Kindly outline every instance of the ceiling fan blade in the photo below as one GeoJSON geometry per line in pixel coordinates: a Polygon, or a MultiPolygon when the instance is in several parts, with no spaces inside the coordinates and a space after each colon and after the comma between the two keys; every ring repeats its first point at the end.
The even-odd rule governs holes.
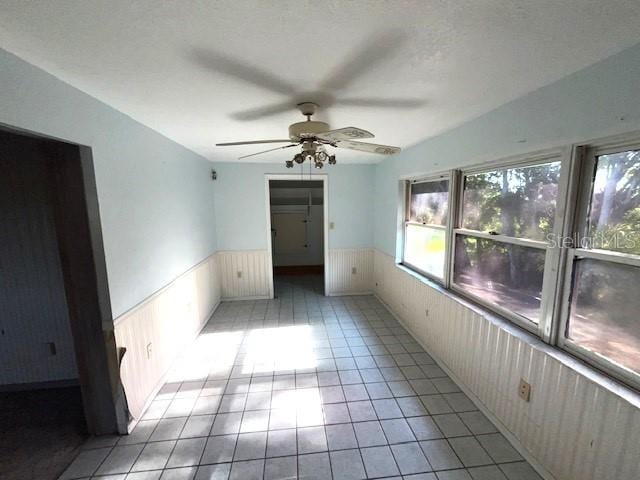
{"type": "Polygon", "coordinates": [[[372,40],[367,40],[363,47],[346,58],[338,68],[320,83],[321,90],[336,91],[346,87],[359,77],[387,58],[393,56],[394,52],[406,41],[406,34],[398,31],[389,31],[372,40]]]}
{"type": "Polygon", "coordinates": [[[293,111],[295,106],[292,102],[286,101],[288,102],[283,102],[236,112],[231,114],[230,117],[236,120],[243,121],[249,121],[256,120],[274,115],[288,111],[293,111]]]}
{"type": "Polygon", "coordinates": [[[375,136],[373,134],[365,130],[354,127],[345,127],[318,134],[317,137],[324,140],[332,142],[347,140],[367,138],[372,138],[375,136]]]}
{"type": "Polygon", "coordinates": [[[399,147],[375,144],[362,142],[358,142],[350,140],[345,140],[336,142],[336,146],[340,148],[345,148],[369,153],[373,153],[385,155],[392,155],[400,152],[401,148],[399,147]]]}
{"type": "Polygon", "coordinates": [[[291,145],[287,145],[259,152],[239,157],[238,158],[238,159],[242,159],[250,157],[255,156],[274,151],[282,149],[284,149],[296,146],[299,144],[289,144],[291,145]]]}
{"type": "Polygon", "coordinates": [[[426,101],[419,99],[403,98],[405,99],[397,98],[361,98],[353,97],[351,98],[341,98],[336,101],[336,105],[342,105],[360,107],[392,108],[399,109],[412,109],[419,108],[425,105],[426,101]]]}
{"type": "Polygon", "coordinates": [[[283,139],[281,140],[265,140],[245,141],[235,142],[217,143],[216,146],[227,146],[248,145],[254,144],[277,143],[289,143],[292,141],[289,139],[283,139]]]}
{"type": "Polygon", "coordinates": [[[206,69],[212,70],[224,75],[239,79],[265,89],[282,94],[288,95],[292,95],[296,93],[296,87],[273,74],[251,65],[241,62],[236,59],[210,49],[197,48],[193,51],[192,55],[195,61],[206,69]]]}

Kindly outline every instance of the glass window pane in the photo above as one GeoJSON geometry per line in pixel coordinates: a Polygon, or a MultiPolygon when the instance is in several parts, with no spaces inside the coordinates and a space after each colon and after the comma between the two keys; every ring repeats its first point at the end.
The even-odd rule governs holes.
{"type": "Polygon", "coordinates": [[[507,236],[540,240],[547,240],[547,235],[553,232],[560,167],[560,161],[547,164],[506,169],[466,176],[463,197],[462,227],[485,232],[494,231],[507,236]]]}
{"type": "Polygon", "coordinates": [[[602,155],[597,158],[597,166],[594,181],[589,218],[589,232],[588,245],[582,246],[636,254],[640,254],[640,150],[635,150],[606,155],[602,155]]]}
{"type": "Polygon", "coordinates": [[[438,225],[446,225],[448,206],[448,196],[449,184],[448,180],[443,180],[439,181],[434,181],[417,183],[411,184],[410,197],[410,211],[409,220],[418,223],[438,225]]]}
{"type": "Polygon", "coordinates": [[[640,311],[640,296],[637,289],[640,282],[640,268],[631,266],[591,259],[576,259],[574,265],[574,277],[569,321],[566,335],[577,344],[621,366],[640,373],[640,311]]]}
{"type": "Polygon", "coordinates": [[[455,248],[454,283],[487,302],[493,303],[527,318],[537,324],[539,320],[545,256],[544,250],[503,243],[464,235],[457,235],[455,248]]]}
{"type": "Polygon", "coordinates": [[[428,273],[442,279],[444,273],[445,253],[445,240],[446,232],[444,229],[440,229],[408,224],[406,230],[406,234],[404,258],[404,262],[424,272],[428,273]]]}

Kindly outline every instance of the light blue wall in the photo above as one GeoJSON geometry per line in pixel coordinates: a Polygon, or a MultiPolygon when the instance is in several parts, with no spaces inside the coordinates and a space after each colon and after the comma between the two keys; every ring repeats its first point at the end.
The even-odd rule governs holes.
{"type": "Polygon", "coordinates": [[[395,255],[398,179],[402,176],[440,171],[545,148],[571,144],[613,134],[640,130],[640,44],[603,61],[509,103],[491,112],[440,135],[428,139],[379,164],[375,170],[374,246],[390,255],[395,255]],[[526,143],[518,143],[525,138],[526,143]]]}
{"type": "MultiPolygon", "coordinates": [[[[13,126],[91,146],[94,157],[113,313],[118,316],[216,250],[265,249],[266,245],[265,173],[293,173],[281,164],[211,163],[119,112],[5,51],[0,50],[0,123],[13,126]],[[219,173],[218,181],[210,182],[209,171],[213,166],[219,173]]],[[[397,197],[397,181],[400,176],[438,171],[548,147],[578,142],[601,136],[640,129],[640,49],[639,45],[501,107],[459,127],[425,141],[378,165],[339,165],[322,170],[329,175],[329,195],[330,221],[335,222],[335,229],[329,232],[330,248],[354,248],[374,246],[391,255],[395,252],[397,197]]]]}
{"type": "Polygon", "coordinates": [[[90,146],[93,151],[113,315],[117,316],[135,305],[216,250],[213,186],[209,173],[212,163],[99,101],[5,51],[0,49],[0,123],[90,146]]]}
{"type": "MultiPolygon", "coordinates": [[[[299,170],[285,168],[284,162],[288,157],[282,159],[282,164],[238,163],[213,163],[214,167],[218,173],[218,179],[215,183],[215,200],[219,250],[255,250],[267,248],[265,174],[291,174],[299,170]]],[[[350,248],[371,247],[373,238],[372,216],[373,198],[373,165],[339,165],[327,166],[320,172],[328,174],[329,190],[329,221],[335,223],[335,229],[329,231],[329,248],[350,248]]],[[[308,170],[303,178],[308,178],[308,170]]]]}

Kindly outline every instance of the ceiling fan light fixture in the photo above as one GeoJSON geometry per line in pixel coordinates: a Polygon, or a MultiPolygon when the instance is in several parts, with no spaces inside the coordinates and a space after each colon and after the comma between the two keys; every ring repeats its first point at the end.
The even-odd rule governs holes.
{"type": "Polygon", "coordinates": [[[303,122],[298,122],[289,126],[289,140],[257,140],[241,142],[229,142],[215,145],[220,146],[227,146],[248,145],[266,143],[286,143],[287,145],[277,147],[267,150],[239,157],[241,159],[293,147],[301,147],[301,151],[294,155],[293,159],[285,161],[286,168],[293,168],[294,164],[302,164],[307,161],[318,169],[323,168],[324,164],[334,165],[337,163],[335,155],[329,155],[326,150],[327,145],[336,148],[344,148],[361,152],[385,155],[394,155],[402,150],[398,147],[356,141],[352,139],[365,139],[375,137],[372,133],[357,127],[347,127],[331,130],[327,123],[310,119],[318,106],[310,101],[298,104],[299,111],[308,119],[303,122]]]}

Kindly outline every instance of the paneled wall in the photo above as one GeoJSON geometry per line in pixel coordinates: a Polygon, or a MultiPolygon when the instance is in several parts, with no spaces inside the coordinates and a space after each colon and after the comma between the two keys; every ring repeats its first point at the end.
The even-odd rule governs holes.
{"type": "MultiPolygon", "coordinates": [[[[222,298],[230,300],[265,298],[269,296],[271,279],[269,271],[270,264],[267,250],[243,250],[241,251],[226,251],[217,253],[220,270],[222,289],[222,298]]],[[[329,249],[329,263],[326,267],[328,290],[327,295],[359,294],[372,292],[373,260],[373,250],[368,248],[359,249],[329,249]]]]}
{"type": "Polygon", "coordinates": [[[548,471],[548,477],[564,480],[634,480],[640,477],[640,409],[625,400],[624,394],[617,395],[570,367],[571,359],[561,360],[563,354],[556,352],[541,342],[509,325],[494,319],[425,283],[395,265],[392,257],[376,250],[374,260],[374,287],[376,293],[402,321],[411,332],[502,425],[510,437],[518,442],[534,461],[548,471]],[[517,396],[517,384],[522,377],[532,384],[532,396],[529,404],[517,396]]]}
{"type": "Polygon", "coordinates": [[[127,348],[121,367],[121,379],[125,390],[130,411],[135,419],[139,418],[152,394],[158,389],[171,365],[197,335],[219,303],[221,296],[220,270],[218,264],[218,257],[214,254],[185,273],[168,285],[114,321],[117,346],[127,348]]]}
{"type": "Polygon", "coordinates": [[[236,299],[267,298],[270,293],[270,284],[271,280],[269,259],[267,250],[243,250],[239,251],[224,251],[216,253],[220,270],[223,299],[236,299]]]}
{"type": "Polygon", "coordinates": [[[329,252],[329,264],[326,269],[328,289],[327,295],[357,294],[368,293],[372,292],[373,262],[374,257],[372,249],[365,248],[359,249],[331,249],[329,252]]]}

